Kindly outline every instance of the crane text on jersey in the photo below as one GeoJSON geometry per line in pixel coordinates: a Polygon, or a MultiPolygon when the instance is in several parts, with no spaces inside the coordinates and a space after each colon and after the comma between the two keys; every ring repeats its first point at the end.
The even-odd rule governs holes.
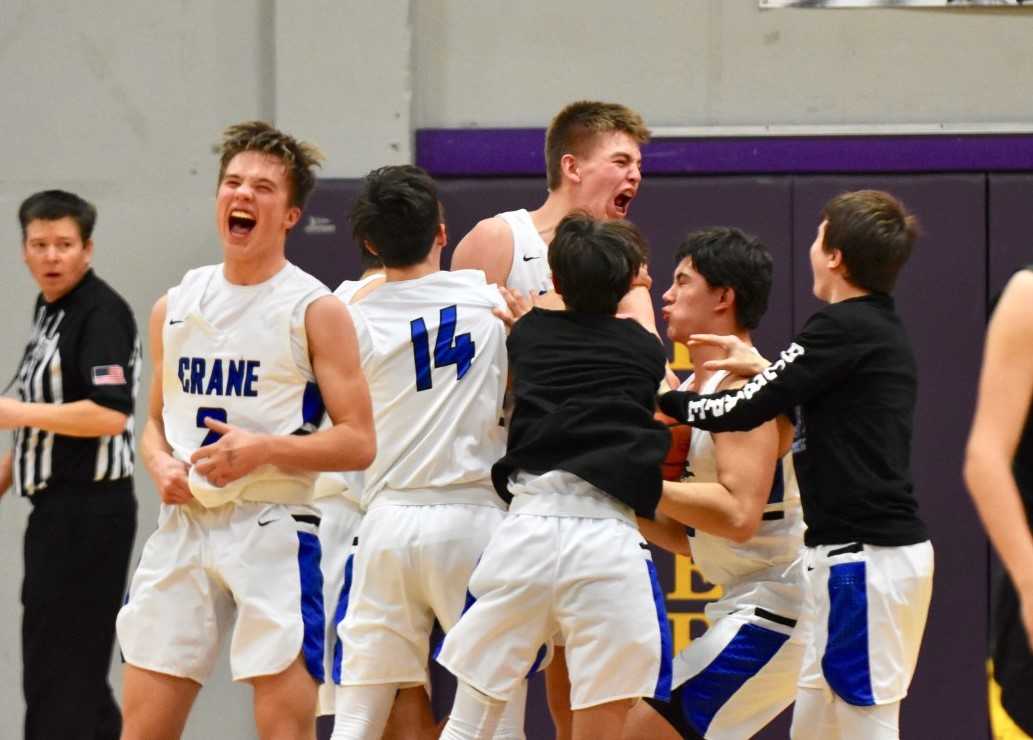
{"type": "Polygon", "coordinates": [[[257,387],[258,380],[257,371],[261,363],[256,360],[226,360],[225,367],[222,358],[211,360],[199,357],[180,357],[178,361],[178,378],[185,393],[199,395],[241,396],[252,397],[258,396],[257,387]]]}

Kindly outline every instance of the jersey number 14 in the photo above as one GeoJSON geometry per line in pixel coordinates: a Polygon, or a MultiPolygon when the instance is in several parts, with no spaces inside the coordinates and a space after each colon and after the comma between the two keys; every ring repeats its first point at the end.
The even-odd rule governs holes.
{"type": "MultiPolygon", "coordinates": [[[[436,341],[434,345],[433,366],[439,368],[454,364],[456,365],[457,380],[462,379],[470,368],[475,354],[475,344],[467,332],[456,337],[457,305],[440,308],[440,318],[436,341]]],[[[418,318],[411,321],[411,338],[414,354],[417,392],[432,388],[430,344],[426,324],[423,318],[418,318]]]]}

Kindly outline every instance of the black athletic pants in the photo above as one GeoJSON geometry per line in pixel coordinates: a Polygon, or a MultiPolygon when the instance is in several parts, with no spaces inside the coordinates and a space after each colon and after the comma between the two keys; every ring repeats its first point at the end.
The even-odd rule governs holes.
{"type": "Polygon", "coordinates": [[[23,618],[22,628],[23,686],[26,703],[25,740],[117,740],[121,732],[121,713],[108,682],[117,613],[123,598],[130,555],[136,527],[136,506],[131,479],[109,483],[51,487],[32,496],[33,506],[24,541],[25,573],[22,592],[23,618]]]}

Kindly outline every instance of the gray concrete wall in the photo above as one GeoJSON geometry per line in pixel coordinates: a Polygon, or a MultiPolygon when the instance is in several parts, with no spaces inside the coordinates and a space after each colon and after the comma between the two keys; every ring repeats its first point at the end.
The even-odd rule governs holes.
{"type": "Polygon", "coordinates": [[[759,10],[757,0],[656,0],[634,4],[615,0],[511,3],[504,0],[419,0],[415,4],[415,123],[421,127],[542,125],[565,103],[576,97],[623,101],[641,111],[652,126],[802,124],[967,123],[1031,122],[1033,113],[1033,14],[1026,10],[805,9],[759,10]]]}

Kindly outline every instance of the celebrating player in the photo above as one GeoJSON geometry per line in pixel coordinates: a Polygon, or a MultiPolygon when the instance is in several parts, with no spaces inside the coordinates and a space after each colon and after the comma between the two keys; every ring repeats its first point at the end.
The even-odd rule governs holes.
{"type": "Polygon", "coordinates": [[[316,682],[323,679],[324,622],[317,513],[310,505],[315,471],[362,469],[374,458],[375,442],[368,390],[359,366],[355,333],[346,307],[315,280],[285,260],[285,241],[313,187],[319,152],[262,122],[229,126],[222,141],[216,215],[224,263],[192,270],[154,306],[149,325],[155,370],[141,454],[163,500],[158,529],[148,541],[116,627],[126,663],[124,678],[124,738],[147,740],[180,737],[193,700],[212,669],[223,633],[233,624],[230,658],[234,678],[252,683],[258,732],[262,738],[310,738],[314,730],[316,682]],[[334,426],[318,432],[324,401],[334,426]]]}
{"type": "MultiPolygon", "coordinates": [[[[752,737],[794,700],[803,650],[795,629],[802,601],[801,564],[803,521],[791,457],[778,458],[789,445],[789,434],[780,446],[778,424],[771,420],[745,433],[713,434],[694,428],[687,463],[692,475],[683,482],[666,482],[659,510],[690,526],[692,559],[709,582],[723,586],[723,596],[705,608],[711,627],[674,658],[673,701],[639,703],[630,714],[624,737],[635,740],[703,737],[724,740],[752,737]]],[[[677,250],[673,284],[664,296],[668,338],[685,344],[693,334],[736,335],[747,345],[767,306],[772,278],[772,259],[761,243],[735,228],[714,228],[690,233],[677,250]]],[[[689,348],[695,372],[680,388],[705,393],[743,386],[745,381],[722,370],[707,369],[706,362],[721,355],[719,348],[699,343],[689,348]]],[[[656,524],[642,519],[642,532],[651,539],[656,524]]],[[[674,536],[685,542],[685,528],[674,524],[674,536]]]]}
{"type": "MultiPolygon", "coordinates": [[[[446,237],[435,184],[425,172],[409,165],[377,169],[368,175],[351,214],[355,234],[384,261],[386,283],[351,307],[357,329],[362,367],[370,383],[377,434],[382,442],[375,460],[363,476],[362,503],[367,512],[360,527],[352,567],[352,581],[338,634],[342,645],[334,739],[380,738],[397,690],[426,684],[430,636],[435,617],[448,632],[462,613],[470,574],[505,510],[491,486],[490,467],[504,453],[504,431],[500,424],[507,373],[504,326],[491,310],[504,305],[498,291],[477,271],[441,272],[439,264],[446,237]]],[[[500,737],[523,737],[523,700],[516,700],[500,737]]]]}
{"type": "MultiPolygon", "coordinates": [[[[583,211],[600,220],[626,219],[642,180],[641,146],[649,140],[650,133],[640,113],[620,104],[595,101],[578,101],[565,106],[551,121],[546,134],[545,156],[548,194],[544,203],[534,211],[523,209],[502,213],[479,222],[458,244],[452,258],[452,269],[476,268],[484,271],[489,282],[535,298],[536,304],[549,308],[563,308],[553,289],[548,249],[560,221],[574,211],[583,211]]],[[[570,690],[563,646],[556,644],[555,657],[546,671],[549,706],[559,740],[569,739],[571,716],[567,700],[570,690]]],[[[619,312],[633,317],[655,334],[656,324],[646,264],[619,305],[619,312]]]]}
{"type": "Polygon", "coordinates": [[[660,494],[660,468],[671,435],[652,416],[655,390],[664,374],[665,358],[660,342],[635,322],[613,316],[641,263],[638,232],[627,222],[599,223],[581,214],[562,220],[548,252],[556,289],[568,308],[560,312],[535,308],[516,323],[508,341],[515,401],[506,454],[491,470],[497,492],[512,503],[505,521],[493,537],[469,584],[471,606],[446,638],[438,659],[460,680],[456,698],[443,738],[489,738],[505,703],[543,657],[540,646],[559,632],[565,643],[572,687],[573,734],[577,739],[619,737],[631,699],[647,695],[666,699],[670,692],[670,640],[665,609],[650,554],[636,526],[635,515],[652,516],[660,494]]]}
{"type": "Polygon", "coordinates": [[[742,388],[703,396],[683,390],[661,396],[661,407],[667,414],[707,431],[746,431],[798,407],[800,415],[793,449],[806,525],[804,633],[806,645],[792,727],[792,738],[842,738],[880,740],[898,737],[899,707],[913,675],[931,595],[934,552],[917,511],[910,471],[910,454],[917,381],[913,353],[890,294],[916,239],[916,221],[893,196],[879,191],[858,191],[837,196],[827,203],[810,252],[814,295],[829,304],[809,319],[802,332],[770,367],[737,337],[711,338],[731,356],[726,360],[711,360],[710,367],[734,368],[740,374],[763,369],[742,388]]]}

